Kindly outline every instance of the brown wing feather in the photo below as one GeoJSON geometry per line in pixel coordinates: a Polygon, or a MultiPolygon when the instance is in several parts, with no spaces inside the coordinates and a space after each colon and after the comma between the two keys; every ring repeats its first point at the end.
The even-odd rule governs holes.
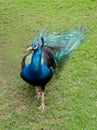
{"type": "Polygon", "coordinates": [[[45,62],[47,66],[50,67],[56,68],[55,67],[55,63],[54,56],[52,50],[48,47],[42,47],[42,57],[44,61],[44,64],[45,62]]]}

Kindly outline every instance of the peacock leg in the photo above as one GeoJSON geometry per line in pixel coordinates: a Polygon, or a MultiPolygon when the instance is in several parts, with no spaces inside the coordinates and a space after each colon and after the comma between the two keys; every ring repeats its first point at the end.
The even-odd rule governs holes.
{"type": "Polygon", "coordinates": [[[38,99],[40,98],[41,92],[40,92],[38,87],[35,87],[36,95],[35,97],[38,99]]]}
{"type": "Polygon", "coordinates": [[[44,91],[42,91],[42,99],[41,106],[38,108],[42,108],[43,112],[45,107],[44,98],[44,91]]]}

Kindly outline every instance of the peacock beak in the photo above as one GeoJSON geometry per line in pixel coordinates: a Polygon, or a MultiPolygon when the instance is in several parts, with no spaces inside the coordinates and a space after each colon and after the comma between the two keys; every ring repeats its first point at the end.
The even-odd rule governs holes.
{"type": "Polygon", "coordinates": [[[32,49],[31,45],[29,48],[28,47],[26,51],[31,51],[32,49]]]}

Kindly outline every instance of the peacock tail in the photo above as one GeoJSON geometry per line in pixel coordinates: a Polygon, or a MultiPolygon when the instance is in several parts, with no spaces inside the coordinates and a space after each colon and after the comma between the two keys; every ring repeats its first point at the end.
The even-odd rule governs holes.
{"type": "Polygon", "coordinates": [[[85,36],[85,32],[84,28],[80,27],[79,29],[73,29],[69,31],[66,33],[60,33],[52,32],[54,33],[43,32],[36,36],[36,40],[40,39],[40,37],[43,37],[44,41],[44,45],[51,48],[52,52],[53,50],[54,58],[57,62],[58,61],[63,57],[70,57],[74,51],[80,44],[82,40],[83,40],[85,36]]]}

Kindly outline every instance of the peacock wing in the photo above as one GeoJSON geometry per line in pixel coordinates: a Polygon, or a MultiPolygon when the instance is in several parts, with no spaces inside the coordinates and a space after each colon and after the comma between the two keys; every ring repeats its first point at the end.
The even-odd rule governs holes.
{"type": "Polygon", "coordinates": [[[41,62],[45,64],[49,67],[51,67],[55,68],[55,63],[54,56],[52,50],[48,47],[42,47],[42,57],[41,62]]]}

